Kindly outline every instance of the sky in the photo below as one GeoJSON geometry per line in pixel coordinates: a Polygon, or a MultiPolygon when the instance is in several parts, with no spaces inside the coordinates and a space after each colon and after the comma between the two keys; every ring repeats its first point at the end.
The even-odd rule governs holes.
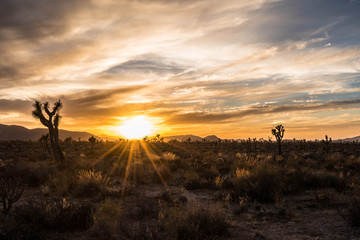
{"type": "Polygon", "coordinates": [[[271,136],[271,129],[280,123],[286,127],[285,138],[310,139],[322,139],[327,133],[332,139],[360,136],[360,0],[192,0],[127,0],[0,0],[0,123],[20,125],[30,128],[42,127],[39,121],[31,116],[34,100],[54,102],[60,99],[63,103],[61,129],[87,131],[96,134],[117,135],[116,129],[129,117],[144,115],[156,125],[156,132],[164,135],[193,134],[203,136],[214,134],[222,138],[267,138],[271,136]]]}

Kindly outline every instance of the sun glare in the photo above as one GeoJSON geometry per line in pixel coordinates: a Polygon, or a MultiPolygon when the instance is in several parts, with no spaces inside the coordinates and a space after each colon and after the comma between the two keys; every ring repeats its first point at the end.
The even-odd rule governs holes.
{"type": "Polygon", "coordinates": [[[152,134],[154,128],[152,123],[144,116],[137,116],[127,120],[123,123],[123,125],[118,128],[120,134],[129,139],[139,139],[149,135],[152,134]]]}

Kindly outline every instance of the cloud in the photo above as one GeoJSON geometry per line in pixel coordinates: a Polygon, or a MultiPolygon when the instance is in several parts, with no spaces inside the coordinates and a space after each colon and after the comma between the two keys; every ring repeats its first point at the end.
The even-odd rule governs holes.
{"type": "Polygon", "coordinates": [[[70,21],[73,16],[90,2],[89,1],[81,0],[48,1],[44,0],[34,0],[30,1],[22,0],[4,0],[0,2],[0,33],[1,39],[10,40],[21,38],[31,40],[40,40],[45,37],[55,36],[59,36],[70,30],[70,21]]]}
{"type": "Polygon", "coordinates": [[[18,73],[16,69],[12,67],[4,66],[0,65],[0,79],[4,79],[4,78],[6,79],[11,78],[13,79],[18,73]]]}
{"type": "Polygon", "coordinates": [[[108,74],[115,74],[117,75],[131,72],[136,74],[141,73],[143,74],[156,73],[160,75],[172,73],[173,74],[177,74],[185,70],[178,64],[168,59],[152,54],[146,54],[148,55],[143,55],[110,68],[103,73],[108,74]]]}
{"type": "Polygon", "coordinates": [[[183,113],[177,114],[169,118],[166,122],[168,124],[183,124],[204,123],[202,124],[211,123],[218,123],[232,119],[237,118],[242,118],[250,116],[259,115],[273,114],[278,113],[287,113],[301,111],[322,111],[337,110],[345,108],[360,108],[360,99],[353,100],[335,101],[330,101],[325,103],[313,104],[303,104],[281,105],[272,105],[252,106],[245,110],[236,111],[220,113],[207,113],[201,112],[183,113]]]}
{"type": "Polygon", "coordinates": [[[246,120],[249,126],[256,125],[261,130],[265,117],[270,123],[280,119],[287,114],[297,116],[298,111],[307,116],[320,111],[323,119],[341,109],[353,116],[358,108],[359,78],[360,67],[359,50],[360,34],[359,1],[326,0],[236,1],[230,0],[218,1],[155,1],[141,0],[129,1],[51,0],[2,0],[0,4],[0,96],[1,102],[0,109],[8,122],[13,113],[24,114],[30,118],[31,106],[34,99],[54,101],[60,98],[64,101],[63,118],[64,127],[89,126],[94,129],[117,123],[117,117],[140,114],[163,117],[167,127],[197,129],[207,128],[206,123],[215,125],[221,123],[216,129],[224,134],[230,134],[237,119],[246,120]],[[248,116],[261,116],[261,120],[256,117],[248,121],[248,116]]]}
{"type": "Polygon", "coordinates": [[[337,44],[356,45],[357,43],[355,39],[359,39],[360,35],[360,31],[357,27],[360,23],[358,16],[358,10],[360,6],[359,0],[354,2],[338,0],[313,0],[298,1],[285,0],[266,3],[260,7],[246,13],[247,20],[242,24],[221,29],[212,32],[202,38],[205,42],[207,37],[212,41],[218,41],[250,43],[264,43],[274,45],[283,45],[292,42],[296,43],[303,42],[307,42],[315,47],[317,43],[326,44],[325,40],[337,44]],[[319,39],[319,41],[312,41],[315,39],[319,39]]]}
{"type": "MultiPolygon", "coordinates": [[[[0,111],[1,113],[12,112],[16,112],[25,113],[31,109],[33,102],[28,100],[22,100],[16,99],[12,100],[8,99],[0,99],[0,111]]],[[[31,112],[28,113],[31,114],[31,112]]]]}
{"type": "Polygon", "coordinates": [[[76,105],[79,107],[89,106],[93,107],[97,105],[98,104],[102,104],[103,102],[114,101],[117,97],[126,98],[127,95],[132,93],[143,89],[147,87],[145,86],[133,86],[129,87],[126,87],[114,89],[92,89],[79,92],[69,95],[62,97],[67,101],[71,101],[71,103],[76,105]]]}

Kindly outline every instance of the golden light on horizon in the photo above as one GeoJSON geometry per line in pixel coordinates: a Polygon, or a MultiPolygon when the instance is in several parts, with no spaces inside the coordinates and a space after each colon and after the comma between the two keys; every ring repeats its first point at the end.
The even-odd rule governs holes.
{"type": "Polygon", "coordinates": [[[151,134],[153,134],[154,128],[154,126],[152,122],[145,116],[140,115],[142,116],[136,116],[126,120],[123,124],[117,128],[118,132],[123,136],[129,139],[138,139],[142,138],[151,134]]]}

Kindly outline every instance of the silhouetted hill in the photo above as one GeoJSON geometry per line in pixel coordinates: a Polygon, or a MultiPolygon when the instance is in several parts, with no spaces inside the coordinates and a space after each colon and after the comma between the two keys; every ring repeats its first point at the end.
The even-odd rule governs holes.
{"type": "Polygon", "coordinates": [[[192,142],[193,141],[202,141],[202,138],[198,136],[192,135],[178,135],[176,136],[172,136],[164,137],[164,141],[176,140],[182,142],[180,141],[185,141],[190,138],[192,142]]]}
{"type": "Polygon", "coordinates": [[[192,135],[177,135],[175,136],[170,136],[164,137],[164,141],[166,142],[172,140],[176,140],[182,142],[180,141],[185,141],[190,138],[192,142],[197,141],[201,142],[202,141],[205,139],[207,141],[217,141],[220,139],[214,135],[208,136],[204,138],[198,136],[192,135]]]}
{"type": "Polygon", "coordinates": [[[204,138],[206,140],[204,141],[211,142],[218,142],[220,139],[221,141],[221,139],[214,135],[210,135],[204,138]]]}
{"type": "Polygon", "coordinates": [[[349,142],[360,141],[360,136],[356,136],[356,137],[341,139],[338,139],[334,141],[349,142]]]}
{"type": "MultiPolygon", "coordinates": [[[[15,125],[8,125],[0,124],[0,140],[23,140],[27,141],[28,140],[36,141],[43,135],[48,133],[48,130],[44,128],[28,129],[24,127],[15,125]]],[[[87,141],[93,134],[86,132],[81,132],[64,130],[60,129],[59,132],[59,136],[62,141],[66,138],[70,137],[74,140],[78,140],[79,136],[81,140],[83,140],[87,141]]],[[[94,135],[94,136],[98,138],[98,137],[94,135]]]]}

